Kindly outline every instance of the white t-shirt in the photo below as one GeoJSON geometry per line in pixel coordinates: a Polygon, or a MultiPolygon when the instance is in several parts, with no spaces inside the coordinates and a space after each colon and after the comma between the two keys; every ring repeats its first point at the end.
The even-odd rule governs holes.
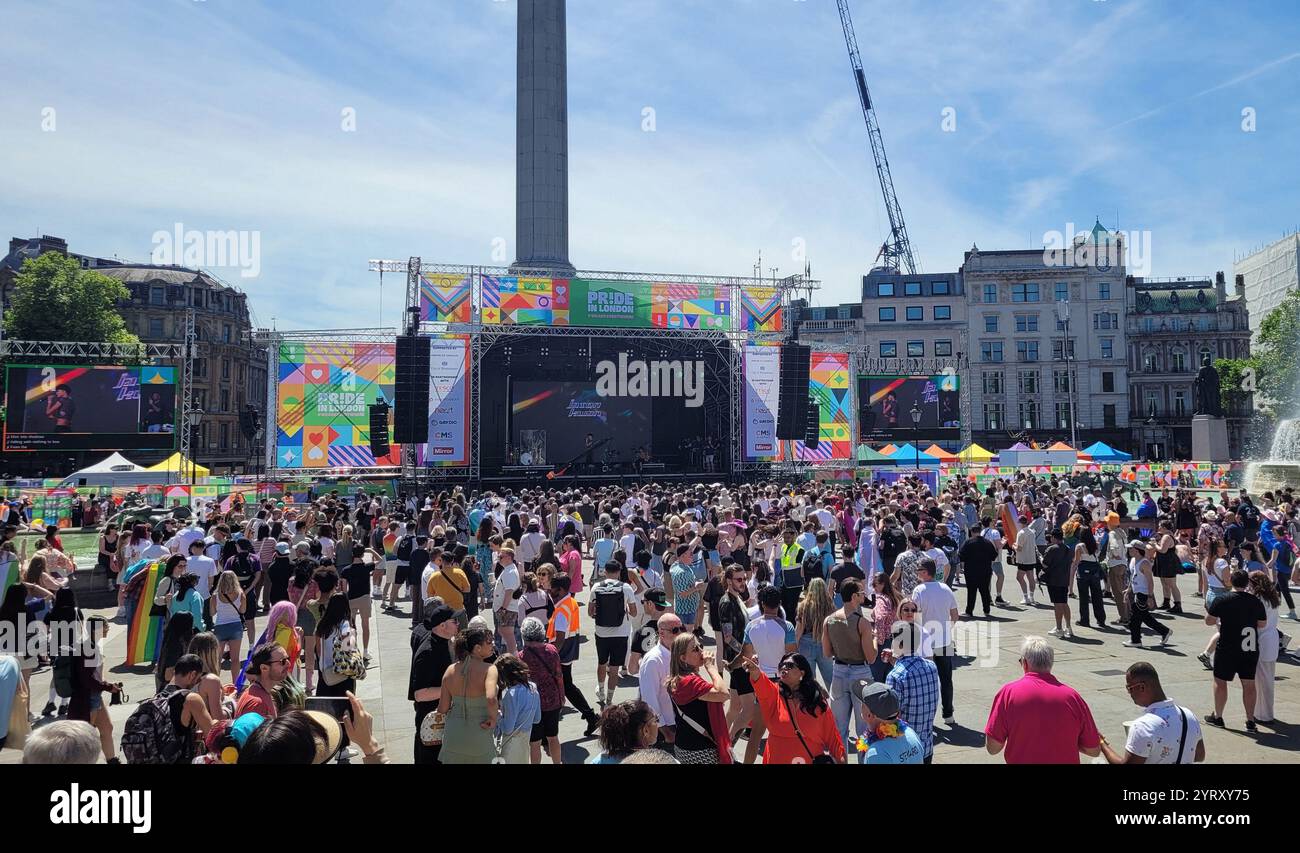
{"type": "Polygon", "coordinates": [[[1145,713],[1130,725],[1125,747],[1127,752],[1146,759],[1147,764],[1192,763],[1201,737],[1201,728],[1194,713],[1175,704],[1173,700],[1166,700],[1147,707],[1145,713]],[[1176,754],[1182,735],[1182,723],[1179,719],[1180,714],[1187,720],[1187,731],[1180,762],[1176,754]]]}
{"type": "Polygon", "coordinates": [[[212,579],[219,574],[216,563],[213,559],[204,555],[192,556],[187,556],[186,571],[199,577],[195,588],[204,600],[209,597],[212,579]]]}
{"type": "Polygon", "coordinates": [[[933,657],[935,648],[945,648],[952,643],[953,636],[950,612],[958,606],[954,593],[944,584],[937,581],[918,584],[913,590],[911,598],[918,606],[922,629],[923,657],[933,657]]]}
{"type": "Polygon", "coordinates": [[[777,667],[786,652],[786,646],[795,642],[794,624],[772,617],[761,616],[746,625],[744,641],[752,645],[760,668],[764,674],[774,678],[777,674],[777,667]]]}
{"type": "Polygon", "coordinates": [[[189,545],[194,541],[203,539],[205,535],[203,528],[199,526],[192,526],[180,529],[167,543],[167,547],[174,553],[185,555],[189,555],[189,545]]]}
{"type": "Polygon", "coordinates": [[[1221,579],[1224,573],[1228,568],[1228,561],[1223,558],[1217,558],[1214,563],[1212,572],[1207,573],[1207,583],[1210,588],[1221,590],[1226,589],[1221,579]]]}
{"type": "Polygon", "coordinates": [[[627,565],[634,565],[634,549],[638,538],[632,533],[626,533],[619,540],[619,546],[625,553],[627,560],[627,565]]]}
{"type": "MultiPolygon", "coordinates": [[[[632,621],[628,615],[626,608],[628,604],[635,605],[639,602],[632,586],[626,583],[621,583],[624,608],[622,622],[616,627],[603,627],[596,625],[593,618],[594,636],[601,638],[609,638],[630,637],[632,621]]],[[[608,583],[608,579],[603,579],[592,588],[593,601],[595,597],[595,591],[608,583]]]]}
{"type": "Polygon", "coordinates": [[[333,560],[335,556],[335,541],[328,537],[323,536],[318,538],[318,541],[321,546],[322,552],[322,559],[328,559],[333,560]]]}
{"type": "Polygon", "coordinates": [[[660,720],[674,720],[674,710],[666,688],[671,656],[669,649],[659,643],[641,659],[639,673],[639,697],[658,715],[660,720]]]}
{"type": "Polygon", "coordinates": [[[532,531],[522,535],[516,549],[516,558],[519,562],[530,563],[534,562],[538,557],[541,545],[545,538],[540,532],[532,531]]]}
{"type": "Polygon", "coordinates": [[[941,548],[935,547],[924,552],[926,556],[935,561],[937,572],[936,577],[942,577],[945,575],[950,563],[944,551],[941,548]]]}
{"type": "Polygon", "coordinates": [[[519,600],[513,597],[513,591],[520,586],[519,570],[517,564],[513,563],[508,567],[504,568],[494,587],[493,605],[494,610],[507,609],[517,613],[519,609],[519,600]]]}
{"type": "Polygon", "coordinates": [[[164,546],[150,542],[143,550],[139,552],[139,558],[142,559],[152,560],[164,557],[169,556],[169,552],[164,546]]]}
{"type": "Polygon", "coordinates": [[[819,522],[823,531],[835,531],[835,521],[833,513],[824,508],[819,508],[813,512],[819,522]]]}

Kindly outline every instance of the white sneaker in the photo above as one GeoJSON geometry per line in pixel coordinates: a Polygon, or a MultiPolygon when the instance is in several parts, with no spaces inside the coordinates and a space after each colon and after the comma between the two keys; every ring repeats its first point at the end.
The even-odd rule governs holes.
{"type": "Polygon", "coordinates": [[[1064,636],[1060,628],[1053,628],[1047,632],[1047,636],[1058,637],[1064,636]]]}
{"type": "Polygon", "coordinates": [[[1062,635],[1064,639],[1072,639],[1076,638],[1072,630],[1067,629],[1063,635],[1062,635]]]}
{"type": "Polygon", "coordinates": [[[1032,601],[1027,597],[1022,597],[1020,604],[1022,606],[1030,606],[1032,601]]]}
{"type": "Polygon", "coordinates": [[[1144,643],[1140,640],[1135,642],[1130,640],[1122,642],[1122,646],[1132,648],[1144,648],[1144,643]]]}
{"type": "Polygon", "coordinates": [[[956,725],[955,716],[948,716],[943,718],[945,724],[951,727],[956,725]]]}
{"type": "Polygon", "coordinates": [[[1173,629],[1168,629],[1163,637],[1159,642],[1159,647],[1164,647],[1170,645],[1172,642],[1173,629]]]}
{"type": "Polygon", "coordinates": [[[1300,619],[1297,615],[1296,610],[1290,610],[1287,615],[1287,619],[1295,620],[1300,619]]]}

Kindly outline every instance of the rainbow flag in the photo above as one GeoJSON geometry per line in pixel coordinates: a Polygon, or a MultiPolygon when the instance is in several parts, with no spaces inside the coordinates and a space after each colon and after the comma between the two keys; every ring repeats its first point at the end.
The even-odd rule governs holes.
{"type": "Polygon", "coordinates": [[[4,581],[3,587],[0,587],[0,594],[11,586],[19,583],[21,575],[21,562],[16,556],[12,556],[5,565],[5,569],[3,573],[4,581]]]}
{"type": "Polygon", "coordinates": [[[126,666],[143,663],[155,662],[161,641],[164,621],[161,616],[150,616],[158,585],[163,574],[164,562],[157,561],[140,570],[148,573],[128,630],[126,666]]]}
{"type": "Polygon", "coordinates": [[[1004,540],[1007,544],[1014,545],[1017,536],[1021,529],[1021,527],[1018,521],[1020,513],[1009,499],[1001,509],[1001,519],[1003,526],[1003,532],[1004,540]]]}

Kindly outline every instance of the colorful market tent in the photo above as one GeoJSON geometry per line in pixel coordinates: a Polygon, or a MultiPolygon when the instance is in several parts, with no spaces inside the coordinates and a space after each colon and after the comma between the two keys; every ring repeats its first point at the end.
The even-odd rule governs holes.
{"type": "Polygon", "coordinates": [[[906,443],[896,448],[892,453],[887,454],[895,465],[904,466],[914,464],[939,464],[940,460],[936,457],[924,452],[919,451],[912,443],[906,443]]]}
{"type": "Polygon", "coordinates": [[[957,455],[940,447],[936,444],[932,443],[929,447],[923,450],[923,453],[933,456],[942,462],[947,463],[955,462],[959,459],[957,455]]]}
{"type": "Polygon", "coordinates": [[[1016,444],[1006,450],[1015,451],[1028,451],[1034,449],[1021,442],[1017,442],[1016,444]]]}
{"type": "Polygon", "coordinates": [[[857,461],[859,465],[891,465],[896,463],[886,454],[873,450],[866,443],[859,445],[857,453],[857,461]]]}
{"type": "Polygon", "coordinates": [[[995,455],[975,442],[970,445],[957,453],[957,456],[961,462],[969,464],[972,463],[986,463],[994,459],[995,455]]]}
{"type": "Polygon", "coordinates": [[[1075,449],[1071,447],[1066,443],[1062,441],[1057,441],[1046,449],[1050,451],[1066,451],[1075,452],[1075,449]]]}
{"type": "Polygon", "coordinates": [[[166,473],[142,467],[125,458],[119,453],[115,453],[95,464],[77,471],[62,480],[59,485],[63,487],[126,486],[164,484],[167,479],[166,473]]]}
{"type": "Polygon", "coordinates": [[[184,458],[179,451],[167,459],[149,468],[148,471],[157,471],[181,474],[189,476],[192,468],[194,477],[203,478],[211,475],[210,469],[184,458]]]}
{"type": "Polygon", "coordinates": [[[885,445],[881,448],[879,452],[889,457],[897,448],[897,446],[891,443],[885,445]]]}
{"type": "Polygon", "coordinates": [[[1131,455],[1115,449],[1111,447],[1103,442],[1099,441],[1084,449],[1082,453],[1088,456],[1093,460],[1099,462],[1108,462],[1127,461],[1132,459],[1131,455]]]}

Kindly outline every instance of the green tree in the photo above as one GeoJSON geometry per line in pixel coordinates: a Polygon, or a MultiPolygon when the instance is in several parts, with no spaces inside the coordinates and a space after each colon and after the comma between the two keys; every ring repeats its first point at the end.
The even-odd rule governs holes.
{"type": "Polygon", "coordinates": [[[1274,418],[1294,417],[1300,406],[1300,291],[1292,291],[1283,302],[1264,317],[1253,352],[1258,365],[1257,384],[1263,399],[1261,407],[1274,418]]]}
{"type": "Polygon", "coordinates": [[[127,330],[125,322],[116,305],[130,298],[130,293],[121,282],[95,270],[82,269],[77,259],[51,252],[26,261],[15,279],[12,302],[4,317],[6,334],[13,339],[87,342],[138,343],[138,338],[127,330]]]}
{"type": "Polygon", "coordinates": [[[1214,362],[1214,366],[1219,375],[1221,400],[1224,411],[1228,416],[1249,416],[1250,412],[1245,411],[1244,407],[1249,399],[1260,370],[1258,358],[1251,357],[1246,359],[1219,359],[1214,362]]]}

